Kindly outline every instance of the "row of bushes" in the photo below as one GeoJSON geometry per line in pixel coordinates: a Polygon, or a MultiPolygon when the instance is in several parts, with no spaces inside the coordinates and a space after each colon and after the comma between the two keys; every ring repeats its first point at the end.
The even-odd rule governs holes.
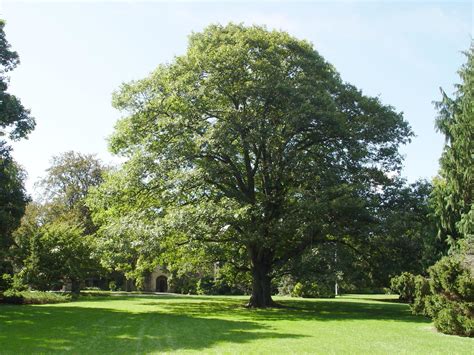
{"type": "Polygon", "coordinates": [[[72,299],[70,295],[63,294],[50,292],[36,291],[24,291],[6,290],[0,297],[0,303],[13,304],[40,304],[57,303],[68,302],[72,299]]]}
{"type": "Polygon", "coordinates": [[[443,333],[470,337],[474,337],[474,281],[470,266],[460,256],[452,256],[443,258],[429,269],[429,278],[408,273],[404,273],[391,279],[391,289],[400,295],[400,299],[409,303],[413,313],[426,316],[432,318],[437,329],[443,333]]]}
{"type": "Polygon", "coordinates": [[[26,286],[22,282],[21,278],[17,277],[17,275],[3,274],[0,278],[0,303],[13,304],[39,304],[56,303],[67,302],[71,300],[71,296],[69,295],[59,293],[38,291],[32,291],[26,290],[26,286]]]}

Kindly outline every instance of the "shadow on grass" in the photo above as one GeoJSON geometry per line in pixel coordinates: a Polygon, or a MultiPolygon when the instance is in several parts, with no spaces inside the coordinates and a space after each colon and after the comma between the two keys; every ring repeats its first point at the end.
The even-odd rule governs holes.
{"type": "Polygon", "coordinates": [[[167,313],[176,314],[186,314],[194,316],[207,317],[217,316],[222,317],[228,317],[237,316],[242,319],[259,321],[266,320],[277,321],[281,320],[294,321],[305,320],[328,321],[373,320],[424,323],[431,323],[426,318],[413,315],[406,304],[382,302],[370,302],[372,303],[328,300],[309,301],[305,300],[290,300],[278,301],[285,307],[269,309],[243,309],[241,300],[227,301],[216,300],[212,302],[208,299],[205,301],[183,302],[179,300],[164,304],[157,300],[153,302],[148,300],[140,304],[149,306],[160,304],[167,313]]]}
{"type": "Polygon", "coordinates": [[[185,350],[209,350],[214,345],[224,343],[237,344],[251,342],[258,339],[279,338],[301,338],[303,335],[275,331],[267,321],[314,321],[329,322],[369,320],[377,320],[401,322],[429,323],[429,320],[411,314],[407,305],[394,303],[339,300],[278,300],[287,308],[281,308],[257,310],[244,308],[242,299],[219,297],[195,297],[166,295],[162,296],[128,297],[87,297],[73,304],[33,306],[18,306],[0,305],[0,353],[8,352],[27,353],[38,352],[71,351],[75,353],[108,353],[167,352],[185,350]],[[121,310],[114,309],[115,305],[114,301],[119,301],[121,310]],[[92,308],[90,304],[81,305],[82,301],[93,303],[92,308]],[[103,301],[110,301],[109,305],[103,301]]]}
{"type": "MultiPolygon", "coordinates": [[[[295,320],[341,321],[360,320],[380,320],[422,323],[431,323],[426,318],[412,314],[407,304],[400,302],[396,299],[386,298],[376,299],[372,298],[336,299],[286,299],[277,301],[283,308],[261,309],[248,309],[243,307],[247,298],[216,296],[192,296],[173,294],[163,294],[159,295],[148,295],[140,297],[136,300],[142,306],[160,306],[166,313],[177,314],[185,314],[197,317],[234,317],[238,315],[241,319],[258,321],[267,320],[295,320]]],[[[131,300],[126,296],[115,296],[111,298],[85,298],[81,300],[97,302],[115,300],[131,300]]]]}
{"type": "Polygon", "coordinates": [[[221,300],[223,301],[229,298],[228,296],[204,296],[188,295],[167,293],[155,294],[151,293],[135,294],[131,294],[115,293],[111,294],[89,293],[85,293],[81,292],[80,296],[77,301],[81,302],[82,301],[93,301],[95,302],[117,300],[145,299],[154,300],[175,300],[179,299],[194,300],[221,300]]]}
{"type": "Polygon", "coordinates": [[[166,352],[184,350],[205,350],[218,343],[243,343],[258,339],[273,338],[300,338],[298,334],[273,333],[268,326],[250,321],[239,321],[200,317],[194,312],[182,314],[155,312],[134,313],[109,309],[74,307],[63,305],[59,307],[47,306],[36,307],[26,306],[6,306],[0,306],[0,353],[14,352],[19,353],[70,351],[77,353],[107,353],[166,352]]]}
{"type": "Polygon", "coordinates": [[[375,299],[371,298],[358,298],[361,300],[372,301],[388,303],[401,304],[408,304],[408,303],[404,301],[397,298],[379,298],[375,299]]]}

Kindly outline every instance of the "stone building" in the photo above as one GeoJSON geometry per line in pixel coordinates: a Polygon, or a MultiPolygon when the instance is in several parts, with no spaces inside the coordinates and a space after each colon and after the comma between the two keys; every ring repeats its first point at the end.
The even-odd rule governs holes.
{"type": "MultiPolygon", "coordinates": [[[[109,289],[111,281],[113,282],[116,290],[127,291],[161,292],[173,292],[168,285],[169,272],[163,267],[157,266],[152,272],[148,273],[145,277],[143,288],[140,291],[137,287],[134,279],[127,279],[122,272],[113,272],[108,278],[90,278],[85,280],[83,287],[92,287],[105,290],[109,289]]],[[[71,291],[71,282],[65,279],[63,286],[62,291],[71,291]]]]}
{"type": "Polygon", "coordinates": [[[170,292],[168,285],[168,280],[169,274],[165,268],[158,266],[149,274],[145,278],[144,288],[143,291],[152,292],[170,292]]]}

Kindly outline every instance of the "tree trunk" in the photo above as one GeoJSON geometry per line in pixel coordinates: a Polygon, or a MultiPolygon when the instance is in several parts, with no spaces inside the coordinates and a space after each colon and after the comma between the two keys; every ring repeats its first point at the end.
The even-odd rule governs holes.
{"type": "Polygon", "coordinates": [[[276,306],[276,303],[272,300],[271,293],[271,278],[270,274],[272,265],[272,259],[269,252],[260,248],[258,250],[250,249],[249,252],[251,258],[252,270],[252,293],[248,305],[249,308],[263,308],[276,306]]]}

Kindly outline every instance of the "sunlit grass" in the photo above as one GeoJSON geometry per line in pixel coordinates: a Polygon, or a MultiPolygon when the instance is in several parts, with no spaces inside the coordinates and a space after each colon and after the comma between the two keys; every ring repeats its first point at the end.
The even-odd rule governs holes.
{"type": "Polygon", "coordinates": [[[411,315],[406,305],[388,302],[387,296],[358,295],[341,297],[334,300],[305,300],[285,298],[276,299],[287,308],[262,310],[250,310],[242,307],[246,298],[242,297],[164,296],[129,296],[120,295],[107,297],[86,297],[77,302],[49,305],[23,306],[0,305],[0,353],[64,352],[83,353],[137,353],[170,352],[253,353],[364,353],[473,354],[474,340],[438,334],[427,319],[411,315]]]}

